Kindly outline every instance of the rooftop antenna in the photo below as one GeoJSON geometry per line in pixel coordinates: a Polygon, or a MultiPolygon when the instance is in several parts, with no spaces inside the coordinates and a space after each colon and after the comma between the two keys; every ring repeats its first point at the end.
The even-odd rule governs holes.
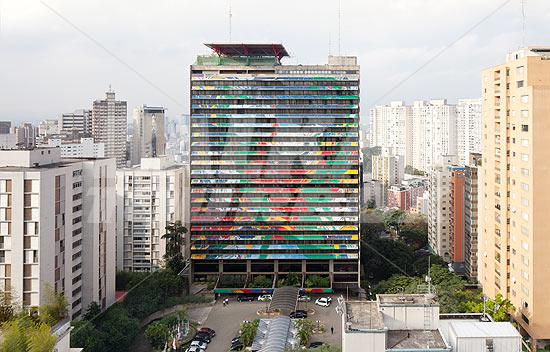
{"type": "Polygon", "coordinates": [[[338,56],[341,56],[341,0],[339,0],[338,7],[338,56]]]}
{"type": "Polygon", "coordinates": [[[229,41],[231,44],[232,40],[232,7],[231,0],[229,0],[228,16],[229,18],[229,41]]]}
{"type": "Polygon", "coordinates": [[[525,0],[521,0],[522,21],[522,47],[525,47],[526,43],[526,19],[525,4],[525,0]]]}

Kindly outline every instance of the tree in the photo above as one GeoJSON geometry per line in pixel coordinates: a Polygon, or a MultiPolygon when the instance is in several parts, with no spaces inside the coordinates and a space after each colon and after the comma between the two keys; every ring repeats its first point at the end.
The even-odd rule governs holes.
{"type": "Polygon", "coordinates": [[[241,325],[241,340],[244,346],[251,346],[253,341],[254,341],[259,323],[259,319],[257,319],[251,322],[243,322],[241,325]]]}
{"type": "Polygon", "coordinates": [[[99,315],[101,312],[101,308],[97,302],[93,301],[94,302],[91,302],[86,310],[85,314],[83,315],[83,319],[86,320],[91,320],[95,317],[99,315]]]}
{"type": "Polygon", "coordinates": [[[367,201],[367,208],[370,209],[375,209],[376,207],[376,202],[374,198],[372,198],[367,201]]]}
{"type": "Polygon", "coordinates": [[[384,223],[387,229],[393,230],[398,237],[400,234],[401,225],[403,224],[406,218],[406,213],[403,211],[399,209],[393,209],[384,214],[384,223]]]}
{"type": "Polygon", "coordinates": [[[315,326],[314,322],[308,319],[296,319],[298,320],[294,320],[294,324],[297,330],[297,335],[301,345],[306,347],[313,334],[313,331],[315,327],[315,326]]]}
{"type": "Polygon", "coordinates": [[[3,323],[1,328],[2,334],[2,340],[0,344],[0,352],[49,352],[53,351],[56,342],[56,338],[50,334],[50,326],[46,323],[33,321],[29,316],[23,315],[11,320],[3,323]]]}
{"type": "Polygon", "coordinates": [[[330,280],[328,277],[324,277],[319,275],[308,275],[305,281],[305,286],[308,288],[322,288],[329,287],[330,285],[330,280]]]}
{"type": "Polygon", "coordinates": [[[13,303],[13,301],[9,293],[5,292],[4,293],[0,293],[0,323],[1,323],[12,320],[14,317],[16,313],[16,308],[13,303]]]}
{"type": "Polygon", "coordinates": [[[182,254],[185,240],[184,236],[187,232],[187,230],[180,221],[175,221],[177,222],[170,223],[165,227],[166,233],[161,237],[166,240],[166,252],[164,256],[165,264],[166,268],[170,269],[176,273],[180,273],[180,271],[184,269],[185,263],[182,254]]]}
{"type": "MultiPolygon", "coordinates": [[[[512,314],[515,309],[513,305],[509,300],[504,298],[499,292],[494,299],[488,299],[485,305],[486,307],[486,312],[492,317],[494,321],[501,322],[510,321],[510,314],[512,314]]],[[[484,310],[484,306],[483,302],[468,301],[466,304],[468,311],[476,313],[482,313],[484,310]]]]}
{"type": "Polygon", "coordinates": [[[160,322],[153,322],[146,328],[145,332],[145,336],[148,341],[153,347],[158,349],[162,348],[165,344],[170,335],[170,330],[168,326],[160,322]]]}
{"type": "Polygon", "coordinates": [[[52,326],[56,324],[68,316],[68,302],[62,293],[56,293],[50,285],[46,284],[44,286],[44,291],[45,303],[39,307],[40,320],[52,326]]]}

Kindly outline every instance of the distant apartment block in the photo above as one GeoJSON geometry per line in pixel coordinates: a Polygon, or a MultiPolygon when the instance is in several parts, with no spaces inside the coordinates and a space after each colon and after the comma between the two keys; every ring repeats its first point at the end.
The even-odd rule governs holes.
{"type": "Polygon", "coordinates": [[[465,168],[460,166],[449,166],[450,175],[449,196],[449,213],[450,217],[449,221],[450,245],[450,252],[451,262],[457,272],[463,274],[464,270],[465,244],[465,233],[464,229],[465,221],[465,198],[465,168]]]}
{"type": "Polygon", "coordinates": [[[163,107],[153,107],[144,105],[134,109],[133,114],[132,151],[131,155],[132,161],[132,165],[136,165],[140,163],[141,158],[152,158],[162,156],[166,154],[165,119],[164,120],[165,110],[163,107]]]}
{"type": "Polygon", "coordinates": [[[165,157],[159,158],[142,158],[137,167],[117,169],[117,209],[118,233],[117,238],[118,242],[117,265],[118,270],[131,271],[151,271],[159,268],[162,264],[166,249],[166,240],[162,238],[166,233],[165,228],[169,223],[180,221],[188,228],[188,192],[189,174],[188,165],[175,165],[165,157]]]}
{"type": "Polygon", "coordinates": [[[369,114],[371,123],[370,140],[370,146],[379,146],[383,148],[393,148],[394,154],[404,158],[405,165],[411,165],[412,161],[412,126],[413,121],[412,116],[412,107],[405,104],[405,101],[396,101],[387,105],[379,106],[370,109],[369,114]]]}
{"type": "Polygon", "coordinates": [[[117,163],[117,167],[125,167],[126,165],[127,111],[127,105],[126,101],[119,101],[115,99],[115,92],[107,91],[105,99],[93,101],[92,118],[92,135],[95,142],[104,144],[105,152],[105,157],[110,158],[115,158],[117,163]]]}
{"type": "Polygon", "coordinates": [[[390,208],[397,208],[406,212],[412,211],[417,205],[417,199],[423,195],[425,191],[425,188],[423,184],[416,184],[406,185],[402,184],[400,185],[394,185],[390,187],[387,191],[387,206],[390,208]]]}
{"type": "Polygon", "coordinates": [[[61,158],[105,158],[104,143],[95,143],[93,138],[89,137],[90,138],[81,138],[80,142],[66,141],[59,138],[49,138],[47,146],[52,147],[59,147],[61,152],[61,158]]]}
{"type": "Polygon", "coordinates": [[[404,158],[393,154],[393,148],[382,148],[382,152],[381,155],[372,155],[372,179],[381,181],[384,187],[383,192],[383,202],[379,206],[387,205],[387,191],[390,186],[401,183],[404,178],[404,158]]]}
{"type": "Polygon", "coordinates": [[[11,127],[12,122],[10,121],[0,121],[0,134],[8,134],[12,131],[11,130],[12,125],[11,127]]]}
{"type": "Polygon", "coordinates": [[[458,165],[465,165],[468,163],[470,153],[481,153],[481,137],[482,125],[481,112],[482,108],[481,99],[459,99],[457,106],[457,149],[458,165]]]}
{"type": "Polygon", "coordinates": [[[96,302],[104,309],[115,302],[115,209],[114,160],[104,159],[78,161],[61,159],[59,148],[40,148],[31,150],[0,150],[0,290],[9,293],[20,305],[34,307],[43,303],[45,286],[49,285],[58,293],[63,293],[69,304],[69,312],[72,319],[79,318],[91,302],[96,302]]]}
{"type": "Polygon", "coordinates": [[[479,210],[478,206],[480,185],[478,180],[479,176],[478,174],[482,159],[481,154],[477,153],[470,153],[469,161],[465,168],[464,201],[464,238],[465,242],[464,249],[464,265],[467,277],[474,282],[478,281],[478,228],[479,210]]]}
{"type": "Polygon", "coordinates": [[[81,134],[87,136],[92,135],[92,110],[81,109],[75,111],[71,113],[63,113],[59,122],[59,126],[62,132],[68,133],[73,131],[77,131],[81,134]]]}

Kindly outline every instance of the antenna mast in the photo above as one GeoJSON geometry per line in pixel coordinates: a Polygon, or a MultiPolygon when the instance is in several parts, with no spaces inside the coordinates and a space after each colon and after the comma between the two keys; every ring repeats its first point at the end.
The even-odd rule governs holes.
{"type": "Polygon", "coordinates": [[[522,21],[522,47],[525,47],[526,43],[526,19],[525,4],[525,0],[521,0],[522,21]]]}
{"type": "Polygon", "coordinates": [[[231,44],[232,40],[232,9],[231,0],[229,0],[229,7],[228,11],[229,23],[229,41],[231,44]]]}
{"type": "Polygon", "coordinates": [[[338,7],[338,56],[341,56],[341,0],[339,0],[338,7]]]}

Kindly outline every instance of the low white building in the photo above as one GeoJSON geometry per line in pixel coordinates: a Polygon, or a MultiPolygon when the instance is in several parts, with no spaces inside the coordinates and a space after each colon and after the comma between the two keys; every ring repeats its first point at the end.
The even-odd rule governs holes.
{"type": "Polygon", "coordinates": [[[104,151],[104,143],[95,143],[93,138],[89,137],[87,138],[81,138],[79,143],[71,142],[65,142],[61,139],[57,138],[49,138],[47,146],[50,147],[59,147],[61,151],[61,158],[103,158],[105,154],[104,151]]]}
{"type": "Polygon", "coordinates": [[[342,352],[401,352],[405,351],[442,352],[446,351],[453,352],[491,351],[496,352],[521,352],[521,337],[518,331],[509,323],[499,323],[479,320],[481,316],[456,314],[450,315],[439,315],[439,302],[435,295],[408,294],[402,295],[377,295],[377,301],[353,301],[343,302],[343,307],[339,306],[337,310],[342,313],[342,352]]]}
{"type": "Polygon", "coordinates": [[[171,222],[181,221],[188,229],[188,197],[189,169],[188,165],[180,165],[174,164],[166,157],[158,158],[141,158],[141,164],[131,168],[117,169],[117,176],[117,266],[118,270],[133,271],[150,271],[160,266],[166,249],[166,240],[161,238],[165,233],[165,227],[171,222]]]}
{"type": "Polygon", "coordinates": [[[63,293],[69,304],[70,319],[79,318],[91,302],[95,300],[104,310],[115,302],[115,159],[77,160],[61,159],[59,148],[37,148],[30,150],[0,150],[0,290],[7,292],[24,306],[40,306],[43,302],[47,285],[59,293],[63,293]]]}

